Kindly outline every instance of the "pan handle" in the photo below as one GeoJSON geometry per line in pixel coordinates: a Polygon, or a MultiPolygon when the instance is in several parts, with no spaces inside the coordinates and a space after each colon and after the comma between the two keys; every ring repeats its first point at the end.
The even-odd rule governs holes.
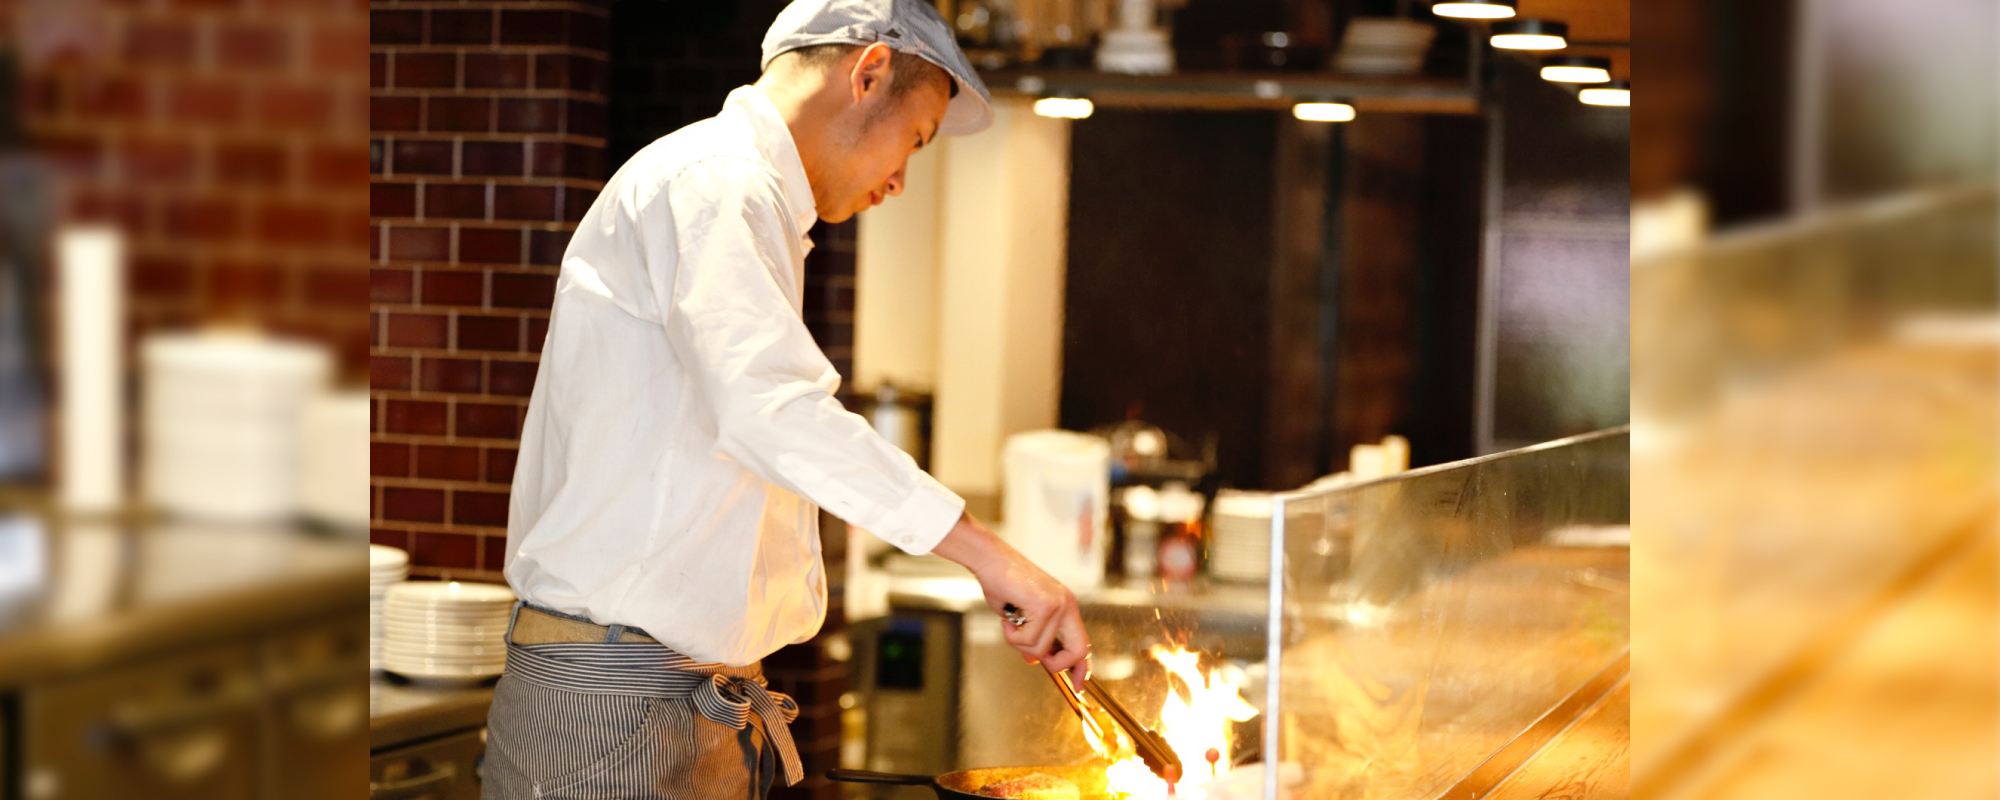
{"type": "Polygon", "coordinates": [[[861,770],[835,768],[828,771],[827,776],[830,780],[843,782],[896,785],[912,785],[927,786],[932,784],[933,778],[929,776],[878,772],[861,770]]]}

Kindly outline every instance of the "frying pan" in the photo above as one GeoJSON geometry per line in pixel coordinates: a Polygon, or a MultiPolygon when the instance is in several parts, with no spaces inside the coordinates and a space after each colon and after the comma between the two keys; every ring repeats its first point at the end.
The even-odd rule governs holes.
{"type": "Polygon", "coordinates": [[[1039,773],[1077,784],[1082,800],[1108,800],[1109,796],[1103,764],[1082,766],[1027,766],[972,769],[947,773],[936,777],[842,769],[830,769],[826,776],[833,781],[894,785],[931,786],[940,800],[985,800],[985,796],[975,793],[982,787],[1039,773]]]}

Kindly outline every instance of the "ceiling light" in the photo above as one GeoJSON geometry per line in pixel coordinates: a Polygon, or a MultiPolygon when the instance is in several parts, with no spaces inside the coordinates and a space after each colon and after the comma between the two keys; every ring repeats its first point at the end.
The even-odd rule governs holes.
{"type": "Polygon", "coordinates": [[[1566,46],[1567,27],[1565,23],[1538,19],[1517,19],[1498,22],[1492,25],[1490,42],[1495,48],[1520,50],[1559,50],[1566,46]]]}
{"type": "Polygon", "coordinates": [[[1619,80],[1600,85],[1582,88],[1578,98],[1585,104],[1600,106],[1629,107],[1630,103],[1629,81],[1619,80]]]}
{"type": "Polygon", "coordinates": [[[1040,116],[1073,120],[1088,118],[1094,110],[1094,105],[1089,99],[1081,97],[1052,96],[1038,99],[1033,103],[1033,112],[1040,116]]]}
{"type": "Polygon", "coordinates": [[[1297,120],[1315,122],[1346,122],[1355,119],[1355,109],[1351,104],[1343,102],[1322,101],[1296,103],[1291,111],[1297,120]]]}
{"type": "Polygon", "coordinates": [[[1554,82],[1589,84],[1605,83],[1611,79],[1610,73],[1611,63],[1607,58],[1587,56],[1551,56],[1542,58],[1540,74],[1543,79],[1554,82]]]}
{"type": "Polygon", "coordinates": [[[1516,13],[1514,0],[1453,0],[1449,2],[1437,2],[1432,7],[1432,11],[1436,16],[1466,19],[1506,19],[1514,17],[1516,13]]]}

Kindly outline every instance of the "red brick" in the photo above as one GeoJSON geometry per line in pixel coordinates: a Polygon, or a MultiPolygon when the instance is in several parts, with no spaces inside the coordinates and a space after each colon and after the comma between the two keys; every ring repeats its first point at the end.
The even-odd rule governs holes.
{"type": "Polygon", "coordinates": [[[504,569],[507,540],[506,536],[487,536],[482,538],[482,569],[489,571],[497,572],[504,569]]]}
{"type": "Polygon", "coordinates": [[[167,105],[170,118],[179,122],[223,124],[235,124],[242,116],[243,99],[239,87],[224,82],[205,82],[170,83],[167,105]]]}
{"type": "Polygon", "coordinates": [[[276,202],[267,202],[258,206],[255,212],[257,237],[263,241],[281,244],[302,245],[324,244],[332,238],[332,217],[322,208],[276,202]]]}
{"type": "Polygon", "coordinates": [[[501,13],[501,44],[563,44],[568,42],[567,15],[559,11],[532,10],[511,10],[501,13]]]}
{"type": "Polygon", "coordinates": [[[370,214],[374,217],[414,217],[416,212],[415,193],[415,185],[410,183],[372,183],[370,187],[370,214]]]}
{"type": "Polygon", "coordinates": [[[369,175],[380,175],[384,173],[387,163],[387,143],[379,138],[371,138],[369,145],[369,175]]]}
{"type": "Polygon", "coordinates": [[[264,144],[234,143],[219,145],[215,152],[215,173],[219,181],[225,185],[274,186],[285,182],[288,170],[287,154],[281,146],[264,144]]]}
{"type": "Polygon", "coordinates": [[[431,12],[430,31],[430,42],[434,44],[487,44],[492,42],[492,12],[484,10],[435,10],[431,12]]]}
{"type": "Polygon", "coordinates": [[[147,229],[148,215],[147,203],[139,196],[116,193],[109,194],[88,190],[80,190],[74,197],[70,212],[75,221],[116,224],[128,231],[141,231],[147,229]]]}
{"type": "Polygon", "coordinates": [[[393,313],[388,316],[386,343],[390,346],[441,348],[448,344],[447,316],[439,314],[415,314],[393,313]]]}
{"type": "Polygon", "coordinates": [[[364,167],[370,155],[355,144],[317,146],[305,155],[307,179],[315,186],[340,190],[358,190],[361,185],[367,182],[369,173],[364,167]]]}
{"type": "Polygon", "coordinates": [[[582,56],[567,56],[569,77],[567,88],[573,91],[598,95],[608,94],[608,68],[604,60],[582,56]]]}
{"type": "Polygon", "coordinates": [[[133,293],[141,297],[155,299],[178,299],[187,297],[193,289],[193,268],[186,258],[174,255],[146,254],[134,256],[130,265],[129,284],[133,293]]]}
{"type": "Polygon", "coordinates": [[[417,10],[375,10],[370,13],[369,43],[378,45],[419,44],[424,41],[424,12],[417,10]]]}
{"type": "Polygon", "coordinates": [[[517,451],[511,449],[495,448],[488,448],[486,452],[486,470],[485,481],[489,483],[504,484],[511,483],[517,457],[517,451]]]}
{"type": "Polygon", "coordinates": [[[405,304],[414,302],[414,271],[410,270],[381,267],[375,267],[370,270],[370,302],[389,304],[405,304]]]}
{"type": "Polygon", "coordinates": [[[420,98],[408,97],[372,97],[370,101],[370,127],[373,132],[415,131],[420,129],[421,103],[420,98]]]}
{"type": "Polygon", "coordinates": [[[424,446],[416,447],[416,477],[433,480],[479,481],[480,452],[478,447],[444,446],[424,446]]]}
{"type": "Polygon", "coordinates": [[[139,80],[131,78],[90,76],[77,80],[74,89],[74,107],[78,115],[86,118],[108,120],[134,120],[146,116],[148,106],[146,88],[139,80]]]}
{"type": "Polygon", "coordinates": [[[410,476],[410,445],[397,443],[371,442],[370,476],[399,478],[410,476]]]}
{"type": "Polygon", "coordinates": [[[217,264],[210,270],[209,297],[226,305],[242,304],[273,305],[283,297],[285,286],[285,273],[269,264],[245,262],[226,262],[217,264]]]}
{"type": "Polygon", "coordinates": [[[530,318],[527,322],[527,338],[524,349],[528,352],[541,353],[546,338],[549,322],[547,318],[530,318]]]}
{"type": "Polygon", "coordinates": [[[453,490],[452,523],[460,525],[505,526],[507,520],[509,494],[502,492],[484,492],[461,490],[453,490]]]}
{"type": "Polygon", "coordinates": [[[336,307],[362,308],[369,302],[370,288],[368,271],[354,266],[338,266],[324,265],[308,269],[304,274],[303,292],[307,302],[315,306],[328,305],[336,307]]]}
{"type": "Polygon", "coordinates": [[[104,145],[97,136],[56,134],[40,137],[36,143],[38,154],[48,159],[64,174],[81,178],[93,178],[103,172],[103,157],[104,145]]]}
{"type": "Polygon", "coordinates": [[[275,70],[286,66],[291,52],[289,32],[275,25],[238,24],[222,28],[216,35],[216,53],[222,65],[229,68],[275,70]]]}
{"type": "Polygon", "coordinates": [[[356,80],[369,53],[368,44],[369,29],[356,25],[317,27],[311,30],[309,69],[317,73],[340,75],[355,74],[356,80]]]}
{"type": "Polygon", "coordinates": [[[551,221],[556,217],[557,190],[553,187],[538,186],[502,185],[494,187],[493,198],[493,218],[502,220],[551,221]]]}
{"type": "Polygon", "coordinates": [[[605,178],[603,174],[603,157],[601,148],[553,141],[539,141],[534,144],[533,165],[534,177],[571,177],[597,180],[605,178]]]}
{"type": "Polygon", "coordinates": [[[177,18],[134,21],[127,29],[123,50],[125,59],[137,65],[176,66],[189,64],[193,61],[196,45],[196,31],[188,20],[177,18]]]}
{"type": "Polygon", "coordinates": [[[253,101],[257,121],[263,124],[286,129],[323,129],[333,124],[333,105],[331,93],[323,88],[291,85],[269,85],[259,89],[253,101]]]}
{"type": "Polygon", "coordinates": [[[449,260],[450,230],[445,228],[427,228],[396,226],[389,231],[389,258],[393,260],[432,261],[442,262],[449,260]]]}
{"type": "Polygon", "coordinates": [[[410,562],[417,566],[468,570],[475,569],[478,552],[478,537],[468,533],[442,532],[415,532],[410,562]]]}
{"type": "Polygon", "coordinates": [[[457,348],[461,350],[516,351],[520,350],[520,319],[513,317],[494,317],[471,315],[460,315],[457,321],[457,348]]]}
{"type": "MultiPolygon", "coordinates": [[[[410,536],[408,531],[371,527],[370,536],[371,544],[393,547],[407,551],[410,546],[409,540],[410,536]]],[[[374,493],[371,491],[371,502],[374,493]]]]}
{"type": "Polygon", "coordinates": [[[399,141],[392,146],[391,170],[398,175],[450,175],[453,171],[453,146],[451,142],[441,141],[399,141]]]}
{"type": "Polygon", "coordinates": [[[499,103],[497,132],[557,133],[562,131],[562,101],[554,99],[502,99],[499,103]]]}
{"type": "Polygon", "coordinates": [[[382,241],[386,226],[370,225],[368,233],[368,257],[371,263],[379,262],[382,257],[382,241]]]}
{"type": "Polygon", "coordinates": [[[172,200],[166,207],[163,221],[166,234],[177,239],[225,239],[234,236],[240,228],[238,209],[232,201],[216,198],[172,200]]]}
{"type": "Polygon", "coordinates": [[[497,438],[513,439],[519,437],[519,407],[512,405],[458,402],[455,435],[462,437],[497,438]]]}
{"type": "Polygon", "coordinates": [[[563,193],[564,201],[563,220],[571,222],[579,222],[586,214],[598,195],[598,190],[572,186],[565,188],[563,193]]]}
{"type": "Polygon", "coordinates": [[[489,363],[488,393],[496,395],[517,396],[525,397],[531,394],[539,363],[531,361],[506,361],[494,360],[489,363]]]}
{"type": "Polygon", "coordinates": [[[380,235],[371,225],[366,209],[350,207],[345,213],[340,215],[340,221],[333,227],[341,245],[345,248],[352,248],[357,257],[363,247],[374,248],[379,246],[380,235]]]}
{"type": "Polygon", "coordinates": [[[567,102],[566,132],[573,134],[597,137],[602,137],[607,133],[608,119],[605,104],[581,100],[567,102]]]}
{"type": "Polygon", "coordinates": [[[429,392],[464,394],[481,394],[483,385],[482,366],[478,360],[465,359],[424,358],[420,364],[418,382],[419,389],[429,392]]]}
{"type": "Polygon", "coordinates": [[[431,131],[448,132],[485,132],[492,128],[492,99],[478,97],[433,97],[428,100],[427,129],[431,131]]]}
{"type": "Polygon", "coordinates": [[[486,218],[486,187],[482,184],[430,184],[425,187],[423,209],[424,217],[431,219],[445,218],[482,220],[486,218]]]}
{"type": "Polygon", "coordinates": [[[537,309],[548,309],[552,304],[556,281],[555,276],[535,274],[497,273],[492,274],[492,305],[497,307],[537,309]]]}
{"type": "Polygon", "coordinates": [[[464,69],[464,84],[465,88],[506,89],[523,89],[529,86],[529,57],[524,55],[498,54],[475,54],[469,53],[465,56],[464,69]]]}
{"type": "Polygon", "coordinates": [[[370,87],[375,90],[386,87],[387,63],[387,55],[380,53],[370,53],[370,87]]]}
{"type": "MultiPolygon", "coordinates": [[[[383,515],[386,519],[413,522],[444,522],[444,490],[395,487],[385,487],[383,494],[383,515]]],[[[418,534],[418,548],[423,548],[423,534],[418,534]]]]}
{"type": "Polygon", "coordinates": [[[406,391],[411,389],[413,385],[412,359],[407,356],[372,356],[370,360],[370,385],[372,389],[380,391],[406,391]]]}
{"type": "Polygon", "coordinates": [[[459,262],[464,263],[486,263],[519,264],[521,259],[521,234],[520,230],[461,228],[459,232],[459,262]]]}
{"type": "Polygon", "coordinates": [[[551,54],[538,54],[535,64],[535,84],[537,89],[552,90],[569,89],[571,57],[563,54],[551,54]]]}
{"type": "Polygon", "coordinates": [[[446,403],[390,399],[386,401],[385,426],[386,432],[413,435],[445,435],[447,431],[446,403]]]}
{"type": "Polygon", "coordinates": [[[458,84],[457,56],[449,53],[399,53],[394,56],[393,69],[393,84],[397,89],[416,88],[455,88],[458,84]]]}
{"type": "Polygon", "coordinates": [[[119,150],[124,178],[141,182],[179,182],[192,180],[195,167],[194,147],[186,140],[164,138],[147,138],[126,140],[119,150]]]}
{"type": "Polygon", "coordinates": [[[496,176],[519,177],[523,172],[523,143],[507,141],[486,142],[467,141],[461,144],[460,174],[467,176],[496,176]]]}
{"type": "Polygon", "coordinates": [[[484,275],[479,272],[458,272],[430,269],[421,273],[421,303],[425,305],[474,306],[484,306],[484,275]]]}
{"type": "Polygon", "coordinates": [[[582,12],[572,11],[568,13],[569,19],[568,43],[579,48],[602,51],[607,50],[610,42],[607,16],[582,12]]]}

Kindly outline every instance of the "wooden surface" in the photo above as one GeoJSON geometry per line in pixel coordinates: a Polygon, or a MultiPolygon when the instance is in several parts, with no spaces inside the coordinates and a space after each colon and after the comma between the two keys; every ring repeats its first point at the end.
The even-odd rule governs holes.
{"type": "Polygon", "coordinates": [[[1631,683],[1628,677],[1616,686],[1533,759],[1484,797],[1488,800],[1607,800],[1630,797],[1629,767],[1631,683]]]}

